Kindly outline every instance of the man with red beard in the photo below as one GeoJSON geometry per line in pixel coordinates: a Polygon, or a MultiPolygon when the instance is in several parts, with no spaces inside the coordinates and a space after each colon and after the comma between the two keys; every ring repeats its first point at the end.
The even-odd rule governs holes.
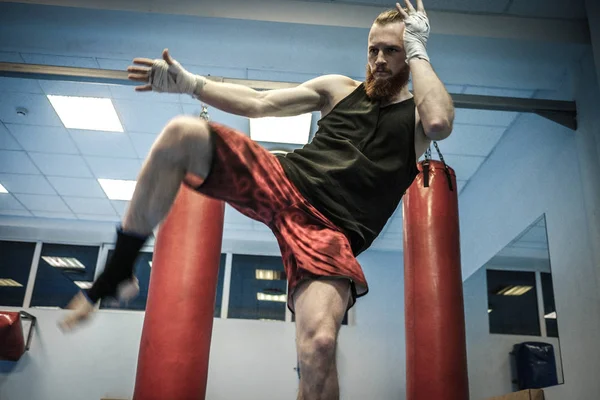
{"type": "Polygon", "coordinates": [[[134,59],[135,66],[128,67],[129,78],[144,83],[135,90],[188,94],[220,110],[249,117],[284,116],[320,111],[319,129],[310,143],[284,156],[276,157],[252,141],[244,134],[216,123],[190,117],[179,117],[168,123],[156,140],[141,170],[130,206],[118,230],[114,253],[91,289],[79,293],[67,307],[75,310],[62,322],[62,328],[69,329],[91,314],[97,302],[108,297],[125,298],[136,283],[133,267],[139,251],[155,228],[167,214],[182,182],[203,194],[226,201],[242,213],[269,226],[278,239],[288,282],[288,307],[296,315],[297,348],[301,374],[299,399],[339,399],[339,389],[336,362],[336,347],[338,332],[345,313],[369,288],[356,257],[371,245],[397,207],[405,191],[417,175],[416,163],[431,141],[445,139],[452,130],[454,110],[451,98],[430,65],[425,45],[431,28],[421,0],[417,0],[417,9],[406,0],[406,8],[397,7],[379,15],[371,28],[368,39],[368,60],[366,82],[358,82],[345,76],[327,75],[306,82],[294,88],[259,92],[244,86],[214,82],[188,72],[164,50],[162,59],[134,59]],[[413,78],[413,93],[409,92],[407,85],[410,72],[413,78]]]}

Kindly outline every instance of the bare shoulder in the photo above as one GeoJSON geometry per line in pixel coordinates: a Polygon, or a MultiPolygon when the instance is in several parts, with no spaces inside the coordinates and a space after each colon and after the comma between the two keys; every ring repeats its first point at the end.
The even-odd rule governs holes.
{"type": "Polygon", "coordinates": [[[307,82],[305,84],[317,92],[325,99],[321,112],[322,114],[326,114],[340,101],[347,96],[358,87],[362,83],[343,75],[330,74],[332,75],[324,75],[307,82]]]}

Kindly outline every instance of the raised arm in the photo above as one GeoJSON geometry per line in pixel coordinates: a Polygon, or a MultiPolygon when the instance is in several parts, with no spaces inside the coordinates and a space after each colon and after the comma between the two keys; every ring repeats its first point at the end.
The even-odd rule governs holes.
{"type": "Polygon", "coordinates": [[[229,113],[254,118],[270,116],[290,116],[315,111],[320,111],[330,100],[330,92],[342,81],[351,79],[335,75],[327,75],[310,80],[293,88],[259,91],[242,85],[210,81],[204,77],[192,74],[184,69],[179,63],[170,56],[166,48],[163,52],[163,60],[154,60],[143,58],[135,58],[134,63],[139,65],[128,67],[129,79],[146,84],[136,87],[136,91],[151,91],[175,93],[187,93],[197,98],[208,105],[229,113]]]}
{"type": "Polygon", "coordinates": [[[454,117],[454,107],[452,99],[445,87],[432,68],[425,48],[430,28],[429,23],[422,0],[417,0],[417,10],[413,6],[409,0],[404,0],[407,7],[406,11],[396,2],[397,9],[404,17],[405,26],[404,37],[407,59],[411,72],[413,84],[413,92],[417,109],[420,116],[424,131],[428,138],[434,140],[442,140],[449,136],[452,130],[454,117]]]}

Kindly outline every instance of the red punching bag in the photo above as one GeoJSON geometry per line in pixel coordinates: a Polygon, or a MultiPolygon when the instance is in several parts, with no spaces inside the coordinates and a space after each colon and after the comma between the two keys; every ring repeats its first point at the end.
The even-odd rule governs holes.
{"type": "Polygon", "coordinates": [[[155,245],[147,304],[141,340],[134,394],[134,400],[162,400],[167,399],[190,400],[201,400],[205,399],[216,290],[223,232],[224,202],[205,197],[182,184],[171,210],[159,229],[155,245]]]}
{"type": "Polygon", "coordinates": [[[403,198],[404,257],[405,275],[405,295],[407,400],[469,400],[468,383],[465,326],[460,255],[458,201],[455,172],[440,161],[428,160],[419,163],[419,174],[403,198]]]}

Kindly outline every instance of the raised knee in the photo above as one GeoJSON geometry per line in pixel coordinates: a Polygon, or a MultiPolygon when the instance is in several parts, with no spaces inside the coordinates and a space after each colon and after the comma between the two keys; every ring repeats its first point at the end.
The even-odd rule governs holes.
{"type": "Polygon", "coordinates": [[[151,151],[154,156],[171,160],[178,160],[184,158],[189,152],[207,144],[209,139],[209,132],[208,123],[202,119],[185,116],[178,116],[169,121],[157,139],[153,146],[151,151]]]}

